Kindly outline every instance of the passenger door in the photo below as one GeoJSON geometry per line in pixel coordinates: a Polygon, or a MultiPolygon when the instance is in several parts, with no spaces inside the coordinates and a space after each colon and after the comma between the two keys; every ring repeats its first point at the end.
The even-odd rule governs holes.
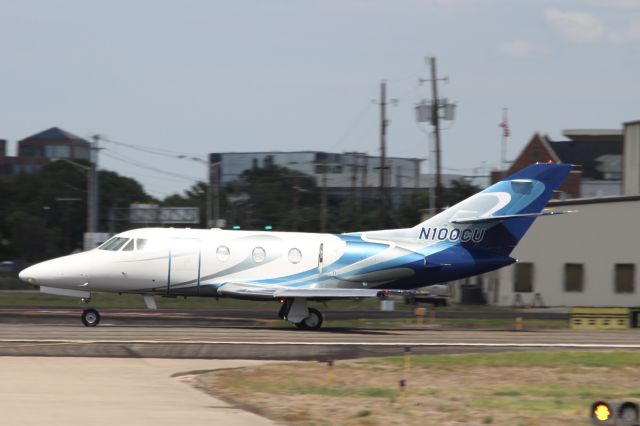
{"type": "Polygon", "coordinates": [[[199,239],[193,238],[172,238],[169,243],[169,256],[167,287],[167,294],[192,295],[197,296],[200,292],[201,254],[201,243],[199,239]]]}

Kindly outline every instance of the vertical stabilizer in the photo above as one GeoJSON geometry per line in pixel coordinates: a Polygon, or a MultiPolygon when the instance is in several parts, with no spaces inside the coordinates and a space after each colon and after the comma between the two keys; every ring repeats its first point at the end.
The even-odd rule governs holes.
{"type": "Polygon", "coordinates": [[[544,164],[533,164],[457,204],[443,212],[425,221],[413,228],[418,233],[420,239],[459,242],[468,249],[475,249],[501,255],[508,255],[524,235],[535,219],[535,214],[541,213],[554,192],[564,180],[571,170],[571,164],[544,164]]]}

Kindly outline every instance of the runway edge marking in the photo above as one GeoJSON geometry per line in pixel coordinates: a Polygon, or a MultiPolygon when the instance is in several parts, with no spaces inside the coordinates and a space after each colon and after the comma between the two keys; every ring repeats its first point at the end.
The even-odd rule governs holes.
{"type": "Polygon", "coordinates": [[[640,344],[572,343],[509,343],[465,342],[330,342],[304,342],[282,341],[269,342],[259,341],[218,341],[196,340],[78,340],[56,339],[0,339],[0,343],[24,343],[57,344],[63,343],[70,344],[172,344],[199,345],[243,345],[266,346],[379,346],[383,347],[400,346],[427,347],[510,347],[517,348],[521,347],[556,348],[581,348],[604,349],[608,348],[625,349],[640,349],[640,344]]]}

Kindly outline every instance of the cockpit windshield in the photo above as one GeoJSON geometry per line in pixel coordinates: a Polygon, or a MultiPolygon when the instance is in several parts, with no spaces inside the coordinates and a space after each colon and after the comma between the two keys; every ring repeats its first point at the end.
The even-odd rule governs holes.
{"type": "Polygon", "coordinates": [[[147,246],[148,240],[146,239],[133,239],[121,237],[113,237],[98,247],[99,250],[118,251],[120,250],[125,251],[135,251],[143,250],[147,246]]]}
{"type": "Polygon", "coordinates": [[[123,247],[129,240],[128,238],[118,237],[113,237],[100,246],[97,249],[104,250],[116,251],[123,247]]]}

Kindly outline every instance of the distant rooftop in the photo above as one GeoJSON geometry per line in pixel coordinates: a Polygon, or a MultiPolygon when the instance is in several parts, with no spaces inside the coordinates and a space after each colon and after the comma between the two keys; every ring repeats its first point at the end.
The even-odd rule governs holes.
{"type": "Polygon", "coordinates": [[[623,135],[623,129],[568,129],[563,131],[563,136],[570,138],[574,137],[595,136],[599,137],[604,136],[619,136],[623,135]]]}
{"type": "Polygon", "coordinates": [[[52,127],[48,129],[30,136],[22,140],[52,140],[61,141],[65,140],[74,141],[85,141],[83,138],[61,129],[57,127],[52,127]]]}
{"type": "Polygon", "coordinates": [[[592,180],[617,179],[621,172],[623,144],[623,131],[619,129],[574,129],[563,131],[563,135],[569,139],[564,141],[549,141],[550,146],[561,161],[565,163],[580,165],[583,178],[592,180]]]}

